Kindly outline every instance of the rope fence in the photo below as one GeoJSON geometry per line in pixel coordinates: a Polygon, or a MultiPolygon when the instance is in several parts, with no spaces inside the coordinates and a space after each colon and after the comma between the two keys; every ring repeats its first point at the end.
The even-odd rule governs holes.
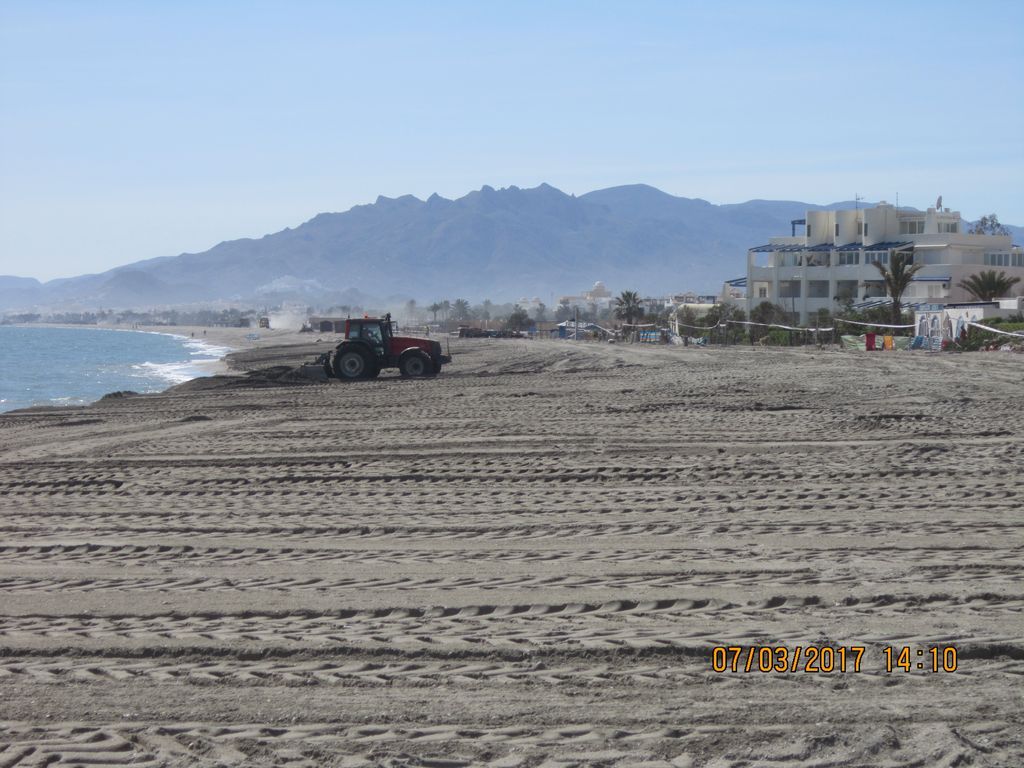
{"type": "Polygon", "coordinates": [[[970,321],[968,321],[964,324],[971,327],[975,327],[988,332],[1024,339],[1024,332],[1018,332],[1006,331],[994,328],[970,321]]]}
{"type": "MultiPolygon", "coordinates": [[[[811,334],[832,334],[838,331],[838,323],[867,328],[878,328],[903,330],[916,328],[916,324],[893,324],[852,320],[844,318],[833,318],[833,327],[810,327],[792,326],[779,323],[763,323],[752,321],[725,319],[713,325],[703,326],[688,324],[673,318],[672,323],[676,336],[680,335],[680,328],[692,331],[712,331],[726,328],[730,325],[743,326],[754,326],[764,328],[811,334]]],[[[1006,331],[975,322],[965,322],[966,326],[1016,339],[1024,339],[1024,332],[1006,331]]],[[[657,328],[657,325],[652,323],[642,324],[624,323],[622,328],[641,329],[657,328]]]]}

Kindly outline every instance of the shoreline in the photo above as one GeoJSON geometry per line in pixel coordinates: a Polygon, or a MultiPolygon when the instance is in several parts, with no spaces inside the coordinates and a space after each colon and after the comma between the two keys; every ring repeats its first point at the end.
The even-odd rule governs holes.
{"type": "Polygon", "coordinates": [[[230,346],[233,351],[266,345],[271,341],[276,344],[292,336],[297,337],[296,344],[317,334],[300,334],[298,330],[284,329],[255,329],[251,328],[191,325],[142,325],[128,326],[117,324],[30,323],[13,323],[9,327],[26,328],[76,329],[122,331],[163,334],[201,341],[218,346],[230,346]],[[255,335],[260,338],[248,339],[249,335],[255,335]]]}
{"type": "MultiPolygon", "coordinates": [[[[231,364],[230,356],[262,347],[277,346],[291,346],[315,341],[318,335],[287,329],[262,329],[182,325],[138,325],[134,326],[97,324],[45,323],[20,323],[9,326],[14,328],[35,329],[114,331],[163,335],[182,341],[182,360],[164,365],[177,366],[183,376],[177,380],[167,377],[155,385],[163,387],[155,392],[144,392],[139,394],[159,394],[178,386],[198,379],[237,374],[240,370],[231,364]]],[[[79,408],[94,405],[110,392],[106,392],[89,401],[63,404],[52,399],[9,410],[0,410],[2,414],[40,408],[79,408]]],[[[73,399],[88,399],[92,395],[84,395],[73,399]]]]}
{"type": "Polygon", "coordinates": [[[150,333],[179,337],[187,341],[202,342],[209,346],[225,348],[230,350],[220,357],[224,358],[232,353],[259,347],[309,343],[324,335],[316,333],[301,333],[297,330],[289,329],[258,329],[239,327],[188,325],[137,325],[129,328],[123,325],[55,323],[14,323],[10,327],[25,328],[76,329],[150,333]]]}

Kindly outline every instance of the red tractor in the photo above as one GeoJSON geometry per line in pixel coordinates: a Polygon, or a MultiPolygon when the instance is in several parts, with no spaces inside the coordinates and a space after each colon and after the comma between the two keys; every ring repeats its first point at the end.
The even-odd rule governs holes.
{"type": "Polygon", "coordinates": [[[350,318],[346,320],[345,338],[332,353],[325,355],[323,359],[326,374],[344,380],[371,379],[377,377],[383,368],[398,368],[403,377],[430,377],[440,373],[443,364],[451,363],[451,357],[442,353],[440,342],[420,338],[395,335],[396,325],[388,314],[383,318],[350,318]]]}

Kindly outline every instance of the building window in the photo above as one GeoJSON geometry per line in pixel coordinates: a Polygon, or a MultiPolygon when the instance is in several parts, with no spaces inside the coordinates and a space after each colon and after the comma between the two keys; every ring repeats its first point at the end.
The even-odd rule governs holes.
{"type": "Polygon", "coordinates": [[[767,299],[768,292],[766,287],[760,287],[758,291],[758,297],[762,299],[767,299]]]}
{"type": "Polygon", "coordinates": [[[835,223],[835,236],[838,237],[839,235],[839,225],[838,223],[839,222],[835,223]]]}
{"type": "Polygon", "coordinates": [[[807,225],[806,226],[806,235],[809,239],[810,238],[812,233],[812,228],[810,224],[809,224],[807,225]]]}
{"type": "Polygon", "coordinates": [[[923,234],[924,230],[924,220],[902,220],[900,223],[900,235],[906,235],[923,234]]]}
{"type": "Polygon", "coordinates": [[[859,252],[839,252],[839,265],[856,265],[860,263],[859,256],[860,256],[859,252]]]}
{"type": "Polygon", "coordinates": [[[829,298],[829,280],[812,280],[808,282],[808,298],[826,299],[829,298]]]}
{"type": "Polygon", "coordinates": [[[939,222],[938,227],[939,233],[958,233],[958,222],[953,222],[939,222]]]}
{"type": "Polygon", "coordinates": [[[779,282],[779,298],[801,298],[801,289],[802,285],[800,280],[783,280],[779,282]]]}

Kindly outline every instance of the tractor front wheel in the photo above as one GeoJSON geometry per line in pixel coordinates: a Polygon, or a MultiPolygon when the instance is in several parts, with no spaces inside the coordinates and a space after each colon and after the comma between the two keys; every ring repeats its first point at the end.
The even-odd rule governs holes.
{"type": "Polygon", "coordinates": [[[356,350],[347,350],[335,356],[333,363],[334,371],[338,378],[345,380],[354,380],[366,377],[370,370],[370,363],[365,354],[356,350]]]}
{"type": "Polygon", "coordinates": [[[430,376],[434,375],[434,369],[432,360],[426,354],[411,354],[400,361],[400,372],[403,377],[410,378],[414,378],[430,376]]]}

